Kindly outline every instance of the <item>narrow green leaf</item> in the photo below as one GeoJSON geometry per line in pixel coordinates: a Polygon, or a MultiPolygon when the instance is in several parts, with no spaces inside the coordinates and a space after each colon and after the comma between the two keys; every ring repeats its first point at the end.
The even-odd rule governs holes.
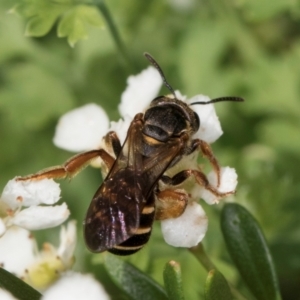
{"type": "Polygon", "coordinates": [[[229,286],[224,276],[218,271],[214,269],[209,272],[206,280],[205,289],[205,299],[208,300],[221,300],[219,299],[226,300],[232,300],[232,294],[231,294],[229,286]]]}
{"type": "Polygon", "coordinates": [[[166,264],[163,275],[164,277],[164,282],[167,293],[169,297],[169,299],[176,300],[183,300],[184,296],[182,287],[182,283],[181,272],[180,264],[174,261],[171,261],[166,264]]]}
{"type": "Polygon", "coordinates": [[[114,282],[129,295],[132,299],[141,300],[154,300],[152,299],[164,300],[168,299],[165,290],[158,284],[152,279],[132,265],[112,255],[106,254],[104,264],[107,271],[111,277],[114,282]]]}
{"type": "Polygon", "coordinates": [[[20,279],[10,273],[4,269],[0,267],[0,287],[8,291],[16,297],[17,299],[22,300],[36,300],[40,299],[42,295],[37,291],[27,284],[20,279]]]}
{"type": "Polygon", "coordinates": [[[257,222],[247,210],[238,204],[231,203],[225,205],[222,212],[221,221],[221,226],[227,247],[232,259],[235,263],[241,275],[248,286],[257,299],[262,300],[267,300],[280,299],[280,295],[275,270],[270,252],[263,234],[257,222]]]}

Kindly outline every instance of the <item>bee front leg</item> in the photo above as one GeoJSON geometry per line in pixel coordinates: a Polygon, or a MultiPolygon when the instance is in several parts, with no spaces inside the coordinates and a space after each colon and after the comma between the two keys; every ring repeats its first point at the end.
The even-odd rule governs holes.
{"type": "Polygon", "coordinates": [[[190,177],[193,176],[198,184],[206,189],[219,198],[223,198],[227,196],[235,193],[235,191],[225,192],[223,193],[218,191],[215,187],[210,184],[205,174],[202,172],[198,170],[188,169],[189,170],[184,170],[171,177],[166,176],[166,175],[162,176],[161,180],[166,184],[175,186],[180,184],[190,177]]]}
{"type": "Polygon", "coordinates": [[[198,139],[195,139],[192,141],[192,145],[187,154],[187,155],[192,153],[197,150],[199,150],[202,152],[203,156],[207,158],[215,171],[217,176],[217,187],[221,186],[220,185],[220,166],[216,158],[213,153],[211,146],[206,142],[202,140],[198,139]]]}
{"type": "Polygon", "coordinates": [[[156,196],[156,208],[155,219],[157,220],[161,220],[173,218],[177,218],[178,217],[184,212],[188,202],[188,196],[187,192],[181,189],[171,190],[173,189],[165,189],[167,190],[160,191],[156,196]]]}
{"type": "Polygon", "coordinates": [[[117,157],[118,157],[121,152],[122,148],[122,146],[118,137],[115,131],[111,131],[107,133],[104,139],[105,143],[111,148],[116,158],[117,157]]]}
{"type": "Polygon", "coordinates": [[[81,153],[74,156],[70,158],[67,162],[60,166],[51,167],[43,170],[35,174],[17,178],[18,181],[33,180],[41,180],[45,178],[51,179],[66,178],[66,177],[71,178],[73,177],[89,164],[92,160],[98,157],[102,159],[109,169],[113,166],[115,159],[103,149],[93,150],[81,153]]]}

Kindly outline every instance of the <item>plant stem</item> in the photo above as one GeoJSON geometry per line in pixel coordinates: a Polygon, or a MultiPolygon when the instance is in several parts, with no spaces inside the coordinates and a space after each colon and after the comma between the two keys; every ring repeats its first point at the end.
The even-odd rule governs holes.
{"type": "Polygon", "coordinates": [[[106,4],[105,5],[105,0],[94,0],[94,3],[98,8],[100,10],[106,21],[115,43],[117,48],[123,59],[128,65],[129,66],[131,66],[131,61],[128,54],[125,46],[122,40],[114,21],[110,12],[106,4]]]}
{"type": "MultiPolygon", "coordinates": [[[[217,268],[209,258],[204,250],[202,243],[200,243],[196,246],[191,248],[189,248],[189,250],[196,258],[208,272],[214,269],[217,270],[219,270],[217,268]]],[[[234,297],[234,299],[241,300],[246,300],[246,299],[239,291],[234,288],[232,284],[228,282],[231,292],[234,297]]]]}
{"type": "Polygon", "coordinates": [[[189,248],[189,250],[197,259],[203,266],[208,272],[213,269],[217,269],[215,266],[206,254],[203,247],[202,243],[200,243],[196,246],[191,248],[189,248]]]}

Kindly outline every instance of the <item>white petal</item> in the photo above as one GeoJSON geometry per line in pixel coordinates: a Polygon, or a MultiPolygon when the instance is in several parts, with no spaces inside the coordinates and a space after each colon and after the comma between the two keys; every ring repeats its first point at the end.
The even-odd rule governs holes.
{"type": "Polygon", "coordinates": [[[119,119],[118,122],[111,121],[110,127],[108,131],[115,131],[117,134],[122,146],[125,141],[129,127],[131,123],[132,119],[130,116],[126,115],[122,118],[124,119],[119,119]]]}
{"type": "Polygon", "coordinates": [[[61,259],[66,267],[67,267],[73,263],[73,259],[76,243],[76,236],[77,238],[76,231],[76,221],[72,221],[68,222],[67,227],[63,226],[62,227],[60,233],[60,245],[57,251],[57,254],[61,259]]]}
{"type": "Polygon", "coordinates": [[[41,206],[33,206],[23,210],[15,215],[10,221],[15,225],[25,228],[29,230],[37,230],[41,229],[50,228],[57,226],[64,222],[68,217],[70,213],[65,202],[64,204],[53,206],[47,206],[49,207],[41,206]]]}
{"type": "Polygon", "coordinates": [[[61,117],[57,125],[53,141],[56,146],[66,150],[77,152],[90,150],[98,148],[101,142],[102,137],[106,134],[109,124],[109,120],[107,115],[103,109],[98,105],[91,103],[70,111],[61,117]]]}
{"type": "Polygon", "coordinates": [[[169,219],[161,221],[161,227],[164,239],[169,244],[175,247],[187,247],[187,248],[195,246],[203,239],[207,230],[208,222],[207,218],[204,211],[200,205],[195,202],[191,202],[186,208],[183,214],[179,217],[175,219],[169,219]]]}
{"type": "MultiPolygon", "coordinates": [[[[110,122],[110,126],[107,132],[111,131],[115,131],[120,141],[120,142],[122,146],[127,136],[127,133],[132,120],[132,118],[126,115],[124,118],[119,119],[117,122],[113,121],[110,122]]],[[[96,168],[101,168],[102,176],[106,177],[108,170],[106,166],[101,158],[96,158],[91,161],[90,165],[96,168]]],[[[106,143],[105,144],[105,139],[102,139],[102,140],[101,144],[99,148],[103,148],[105,150],[111,155],[115,158],[115,155],[111,147],[108,147],[106,143]]]]}
{"type": "Polygon", "coordinates": [[[0,289],[0,299],[3,300],[17,300],[17,298],[16,298],[9,292],[1,288],[0,289]]]}
{"type": "Polygon", "coordinates": [[[186,95],[182,95],[180,91],[178,90],[176,90],[175,93],[177,99],[183,101],[183,102],[187,102],[187,98],[186,95]]]}
{"type": "MultiPolygon", "coordinates": [[[[215,109],[213,104],[204,105],[198,104],[200,105],[191,105],[192,109],[198,114],[200,121],[200,127],[197,133],[192,137],[202,139],[208,143],[212,143],[220,137],[223,133],[219,120],[216,114],[215,109]]],[[[210,100],[209,97],[201,95],[197,95],[187,101],[189,103],[197,102],[201,101],[202,102],[206,102],[210,100]]]]}
{"type": "Polygon", "coordinates": [[[136,76],[130,76],[127,80],[127,88],[123,93],[121,97],[121,102],[119,106],[119,111],[122,117],[127,115],[133,118],[137,113],[142,112],[148,107],[150,103],[157,95],[161,87],[162,83],[162,79],[157,70],[154,67],[150,66],[144,70],[136,76]]]}
{"type": "MultiPolygon", "coordinates": [[[[220,179],[220,185],[218,189],[218,191],[223,193],[233,191],[235,191],[238,182],[237,179],[237,174],[234,168],[227,167],[223,167],[221,168],[220,179]]],[[[214,195],[210,192],[203,188],[200,193],[200,197],[204,200],[209,204],[213,204],[218,203],[220,199],[214,195]]],[[[215,172],[211,171],[208,175],[207,177],[211,185],[215,187],[217,186],[217,177],[215,172]]]]}
{"type": "Polygon", "coordinates": [[[69,272],[64,275],[43,294],[42,300],[61,300],[59,299],[68,300],[106,300],[110,299],[110,298],[100,283],[94,279],[91,275],[87,274],[85,275],[78,273],[73,272],[69,272]]]}
{"type": "Polygon", "coordinates": [[[0,239],[0,264],[8,271],[15,274],[19,277],[23,275],[25,270],[27,266],[34,262],[35,258],[34,251],[36,247],[35,241],[32,237],[29,231],[25,229],[17,227],[10,227],[6,232],[0,239]]]}
{"type": "Polygon", "coordinates": [[[6,231],[6,226],[2,219],[0,217],[0,239],[2,236],[6,231]]]}
{"type": "Polygon", "coordinates": [[[16,179],[11,179],[4,188],[3,192],[1,196],[1,200],[8,205],[11,209],[15,209],[21,206],[28,206],[41,204],[54,204],[59,200],[60,196],[60,191],[59,184],[52,179],[45,179],[37,181],[33,181],[29,180],[25,181],[16,181],[16,179]]]}

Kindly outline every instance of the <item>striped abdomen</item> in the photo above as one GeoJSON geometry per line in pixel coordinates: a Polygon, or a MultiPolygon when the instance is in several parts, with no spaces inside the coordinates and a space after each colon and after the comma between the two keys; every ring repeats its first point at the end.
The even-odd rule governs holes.
{"type": "Polygon", "coordinates": [[[108,249],[109,252],[118,255],[130,255],[140,250],[148,241],[150,237],[155,214],[154,199],[153,193],[148,200],[147,205],[143,209],[141,213],[140,219],[140,223],[135,234],[125,241],[118,245],[117,245],[110,249],[108,249]]]}

